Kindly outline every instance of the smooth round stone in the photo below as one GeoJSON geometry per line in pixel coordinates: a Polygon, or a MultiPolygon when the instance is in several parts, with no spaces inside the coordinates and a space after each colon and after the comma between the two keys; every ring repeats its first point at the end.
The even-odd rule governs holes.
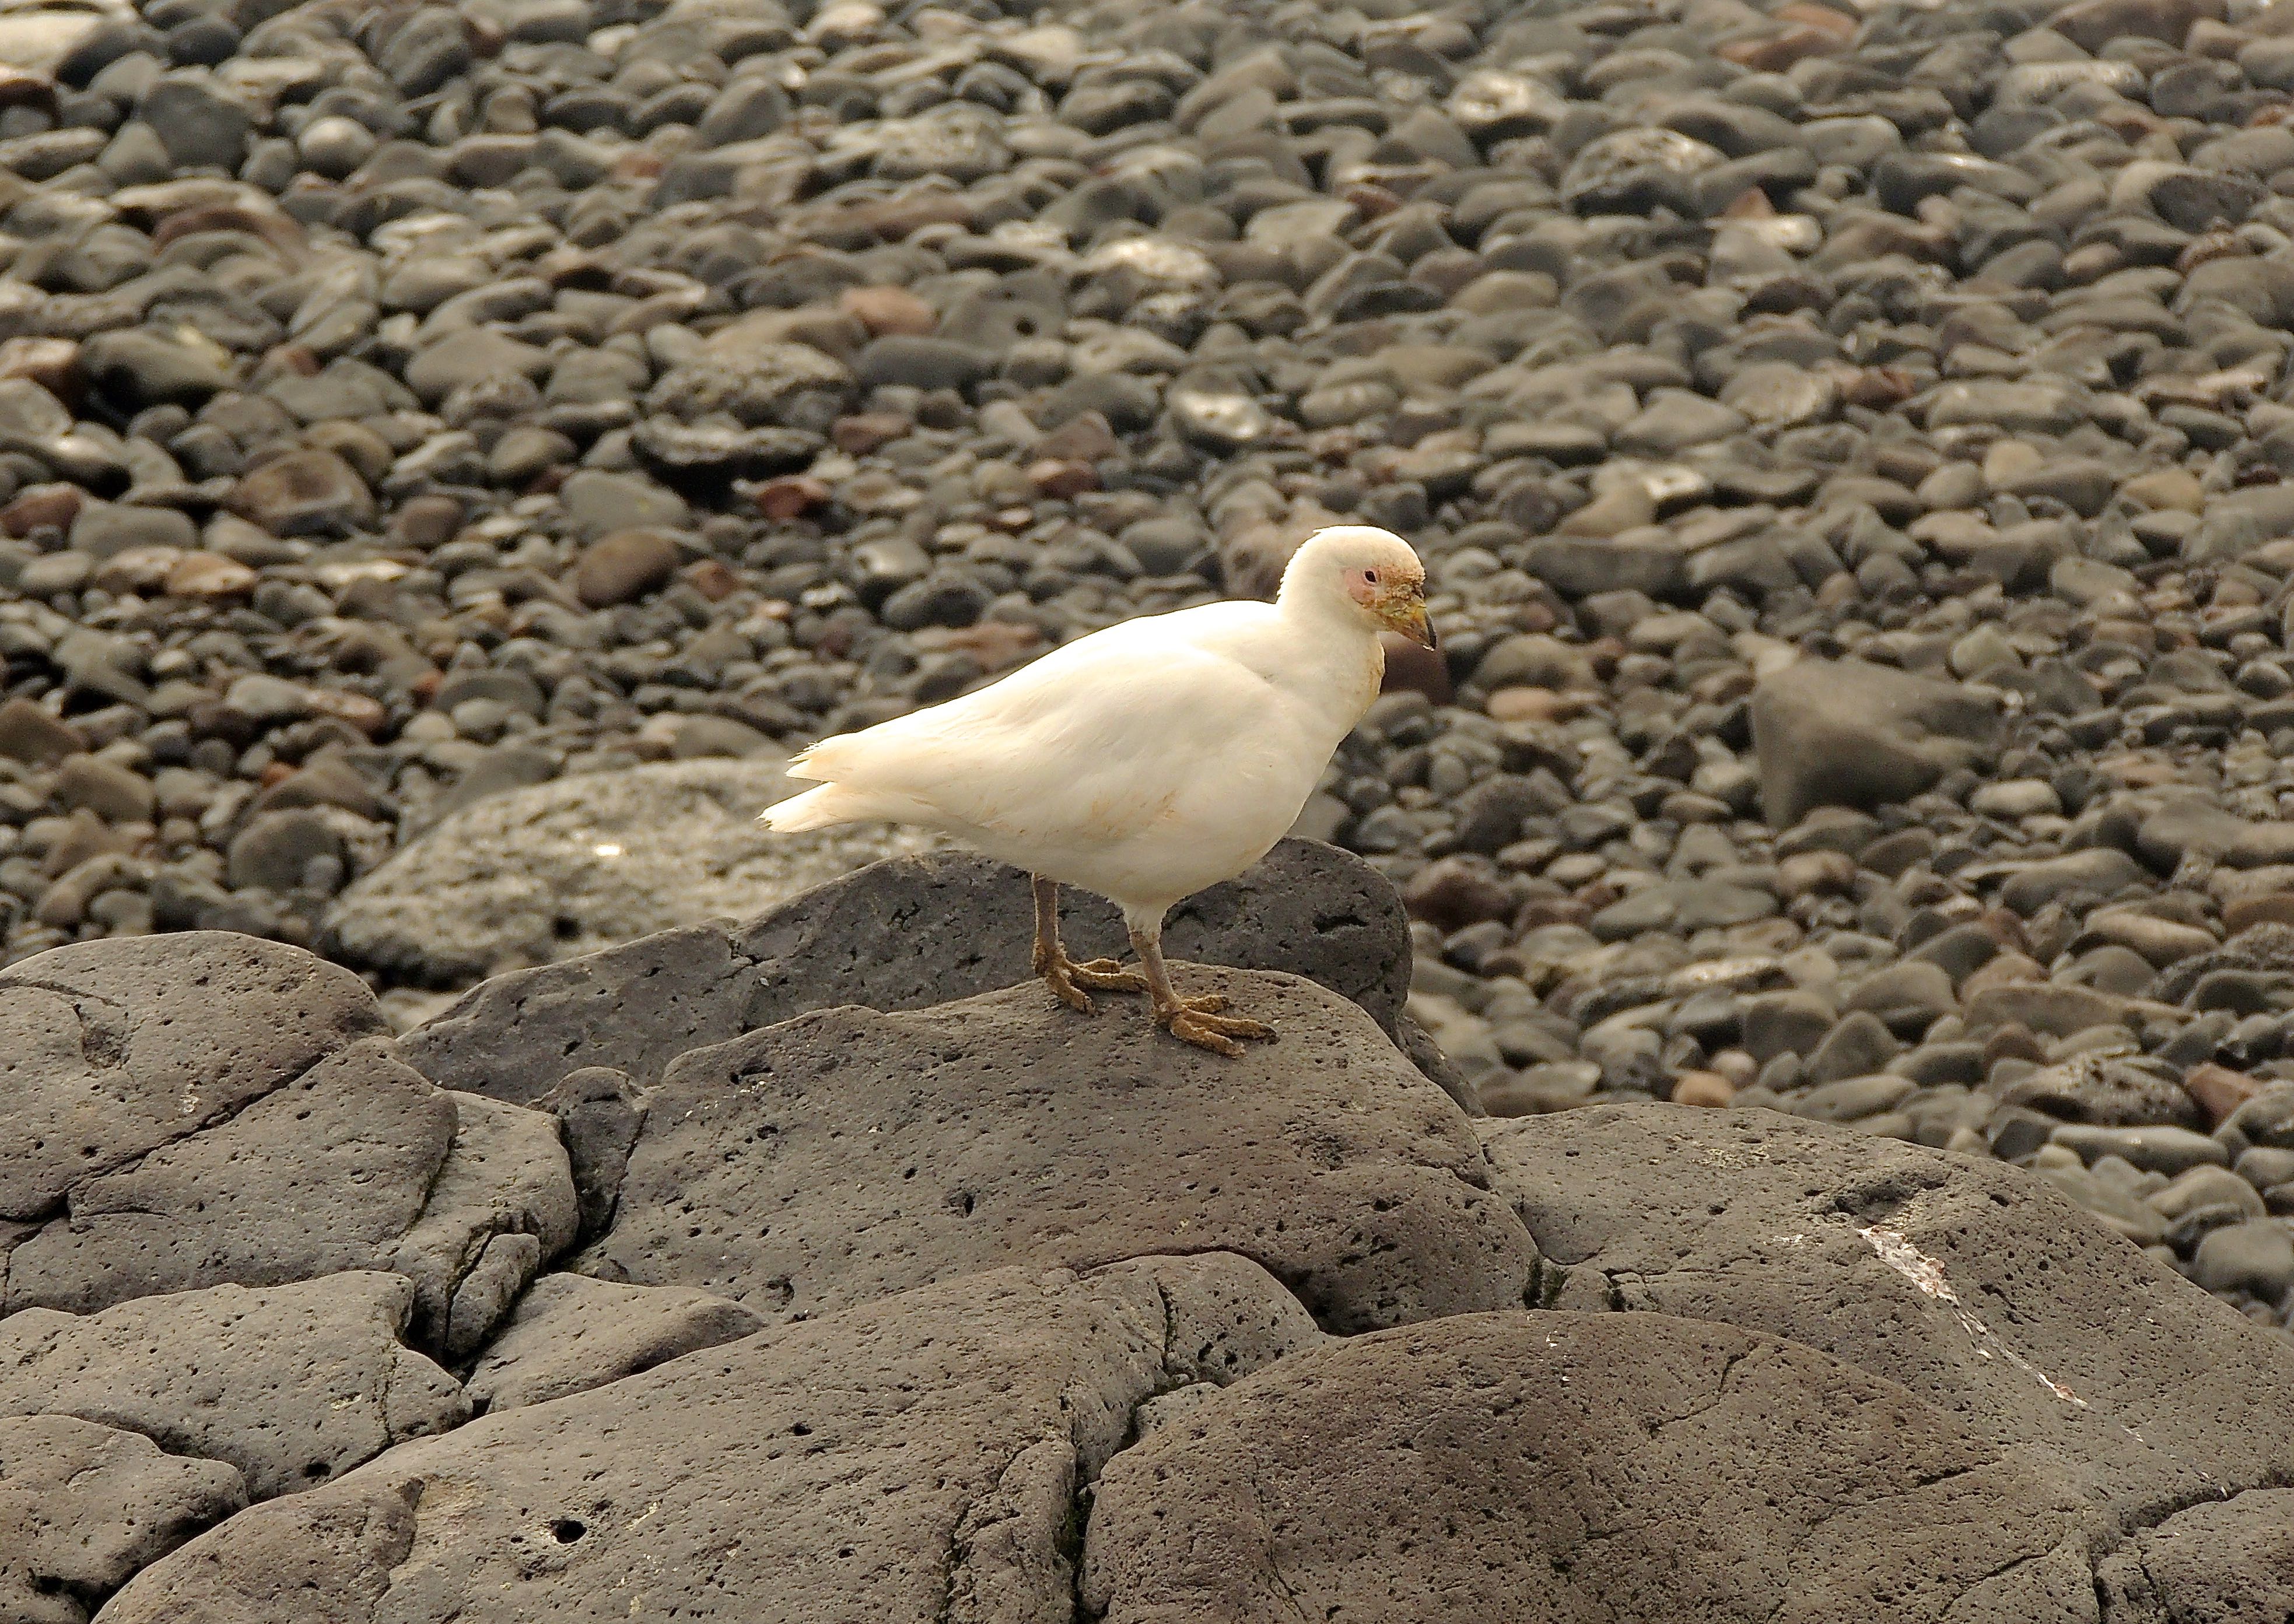
{"type": "Polygon", "coordinates": [[[2053,786],[2045,780],[2024,779],[1997,782],[1982,785],[1969,797],[1969,810],[1982,816],[2013,821],[2030,816],[2061,813],[2061,800],[2053,786]]]}

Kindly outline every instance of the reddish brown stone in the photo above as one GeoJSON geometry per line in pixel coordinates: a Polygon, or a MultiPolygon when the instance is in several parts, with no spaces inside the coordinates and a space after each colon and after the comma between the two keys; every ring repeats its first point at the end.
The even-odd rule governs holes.
{"type": "Polygon", "coordinates": [[[906,288],[896,286],[848,288],[839,296],[838,308],[860,321],[873,336],[900,335],[920,336],[931,333],[938,323],[932,306],[906,288]]]}
{"type": "Polygon", "coordinates": [[[370,739],[380,733],[388,718],[382,703],[364,694],[338,689],[312,688],[307,696],[312,710],[317,716],[329,717],[343,721],[370,739]]]}
{"type": "Polygon", "coordinates": [[[56,337],[17,337],[0,342],[0,378],[28,378],[68,403],[77,401],[84,392],[85,380],[78,366],[80,345],[72,340],[56,337]]]}
{"type": "Polygon", "coordinates": [[[1502,721],[1560,721],[1571,719],[1600,703],[1600,695],[1590,693],[1562,693],[1542,686],[1524,686],[1503,687],[1489,694],[1483,709],[1492,719],[1502,721]]]}
{"type": "Polygon", "coordinates": [[[1726,1077],[1712,1071],[1693,1071],[1681,1074],[1676,1080],[1672,1097],[1672,1103],[1715,1108],[1727,1107],[1732,1103],[1737,1088],[1726,1077]]]}
{"type": "Polygon", "coordinates": [[[165,587],[170,598],[227,598],[255,590],[255,583],[263,579],[234,557],[223,557],[223,553],[183,553],[168,572],[165,587]]]}
{"type": "Polygon", "coordinates": [[[738,577],[731,568],[720,560],[710,558],[696,561],[679,572],[682,578],[710,602],[721,602],[739,589],[741,584],[738,577]]]}
{"type": "Polygon", "coordinates": [[[443,544],[460,532],[465,516],[461,501],[450,496],[434,493],[413,497],[400,508],[391,525],[395,539],[426,551],[443,544]]]}
{"type": "Polygon", "coordinates": [[[862,456],[908,434],[915,425],[906,415],[891,412],[862,412],[841,418],[832,426],[831,438],[838,449],[851,456],[862,456]]]}
{"type": "Polygon", "coordinates": [[[658,531],[633,529],[612,532],[586,548],[574,569],[574,588],[579,600],[589,608],[605,608],[628,602],[666,584],[677,564],[679,551],[676,540],[658,531]]]}
{"type": "Polygon", "coordinates": [[[1033,625],[1010,621],[981,621],[970,627],[954,629],[929,628],[915,634],[913,640],[920,649],[963,653],[979,662],[986,673],[1002,670],[1033,656],[1046,646],[1042,632],[1033,625]]]}
{"type": "Polygon", "coordinates": [[[1797,61],[1811,57],[1834,54],[1843,49],[1845,42],[1827,30],[1798,24],[1766,39],[1731,42],[1719,46],[1714,54],[1750,70],[1759,72],[1785,72],[1797,61]]]}
{"type": "Polygon", "coordinates": [[[362,528],[373,521],[377,509],[373,496],[354,468],[334,452],[319,449],[292,451],[257,466],[243,475],[233,489],[230,503],[234,512],[279,536],[324,535],[362,528]]]}
{"type": "Polygon", "coordinates": [[[1026,470],[1027,476],[1038,491],[1053,498],[1064,499],[1098,489],[1101,484],[1096,471],[1089,462],[1048,459],[1043,459],[1031,463],[1026,470]]]}
{"type": "Polygon", "coordinates": [[[2263,1084],[2255,1078],[2214,1063],[2204,1063],[2192,1068],[2182,1080],[2184,1090],[2207,1115],[2210,1126],[2217,1126],[2242,1104],[2261,1092],[2263,1084]]]}
{"type": "Polygon", "coordinates": [[[42,527],[69,530],[86,499],[77,488],[64,484],[47,484],[30,487],[0,508],[0,528],[12,537],[21,538],[42,527]]]}
{"type": "Polygon", "coordinates": [[[809,475],[787,475],[766,482],[756,489],[752,499],[764,516],[777,521],[790,520],[829,500],[832,492],[826,483],[809,475]]]}
{"type": "Polygon", "coordinates": [[[1844,42],[1853,39],[1859,26],[1854,19],[1827,6],[1816,4],[1811,0],[1788,0],[1787,4],[1777,7],[1770,14],[1778,20],[1815,28],[1844,42]]]}
{"type": "Polygon", "coordinates": [[[1903,369],[1889,366],[1859,369],[1843,379],[1843,398],[1847,403],[1879,410],[1888,410],[1909,398],[1914,387],[1913,378],[1903,369]]]}
{"type": "Polygon", "coordinates": [[[1094,461],[1116,453],[1121,447],[1105,418],[1098,412],[1086,410],[1046,434],[1034,448],[1038,457],[1050,459],[1094,461]]]}

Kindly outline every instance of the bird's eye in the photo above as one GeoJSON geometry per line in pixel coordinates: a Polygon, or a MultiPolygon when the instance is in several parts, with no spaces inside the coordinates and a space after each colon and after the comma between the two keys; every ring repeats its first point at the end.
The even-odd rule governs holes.
{"type": "Polygon", "coordinates": [[[1377,585],[1379,581],[1379,575],[1377,570],[1371,569],[1364,571],[1364,580],[1366,584],[1377,585]]]}

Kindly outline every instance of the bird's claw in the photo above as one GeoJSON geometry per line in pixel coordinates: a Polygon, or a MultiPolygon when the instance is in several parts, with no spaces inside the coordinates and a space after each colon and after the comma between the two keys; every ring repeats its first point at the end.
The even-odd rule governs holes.
{"type": "Polygon", "coordinates": [[[1061,1002],[1078,1013],[1087,1015],[1094,1013],[1094,1004],[1086,992],[1077,985],[1070,973],[1075,967],[1064,964],[1052,964],[1040,969],[1038,972],[1044,981],[1061,1002]]]}
{"type": "Polygon", "coordinates": [[[1233,1058],[1244,1053],[1240,1039],[1271,1040],[1276,1036],[1275,1029],[1265,1023],[1246,1018],[1224,1016],[1215,1012],[1227,1003],[1221,995],[1212,995],[1180,999],[1157,1015],[1158,1023],[1180,1040],[1233,1058]]]}

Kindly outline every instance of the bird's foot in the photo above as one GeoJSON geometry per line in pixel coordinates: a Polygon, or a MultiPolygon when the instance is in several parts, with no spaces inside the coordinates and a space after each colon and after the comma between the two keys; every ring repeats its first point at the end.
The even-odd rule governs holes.
{"type": "Polygon", "coordinates": [[[1266,1023],[1245,1018],[1225,1016],[1216,1012],[1225,1007],[1227,1000],[1220,995],[1183,997],[1156,1012],[1157,1022],[1174,1035],[1189,1043],[1233,1058],[1244,1053],[1241,1039],[1271,1040],[1276,1036],[1275,1028],[1266,1023]]]}
{"type": "Polygon", "coordinates": [[[1066,967],[1071,978],[1082,986],[1096,989],[1128,993],[1143,993],[1149,990],[1149,982],[1143,973],[1111,958],[1103,957],[1086,962],[1069,963],[1066,967]]]}
{"type": "Polygon", "coordinates": [[[1135,970],[1128,970],[1110,957],[1079,962],[1061,954],[1055,957],[1039,954],[1035,964],[1036,971],[1062,1003],[1079,1013],[1091,1014],[1094,1007],[1085,988],[1131,993],[1148,991],[1146,977],[1135,970]]]}

